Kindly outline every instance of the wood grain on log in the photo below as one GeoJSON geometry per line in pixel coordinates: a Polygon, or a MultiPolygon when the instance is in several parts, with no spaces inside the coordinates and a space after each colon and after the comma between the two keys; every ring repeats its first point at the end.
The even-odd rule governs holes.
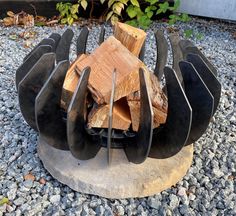
{"type": "Polygon", "coordinates": [[[139,56],[140,51],[144,42],[146,37],[146,33],[143,30],[136,28],[124,23],[117,22],[115,25],[114,30],[114,36],[131,52],[136,56],[139,56]]]}
{"type": "Polygon", "coordinates": [[[91,71],[88,84],[88,87],[93,97],[97,104],[108,104],[110,99],[112,83],[112,72],[116,67],[117,74],[114,101],[116,101],[123,97],[124,97],[135,91],[139,90],[139,68],[144,64],[135,56],[113,36],[111,36],[105,41],[91,54],[77,63],[76,64],[76,68],[79,74],[85,67],[89,66],[91,67],[91,71]]]}

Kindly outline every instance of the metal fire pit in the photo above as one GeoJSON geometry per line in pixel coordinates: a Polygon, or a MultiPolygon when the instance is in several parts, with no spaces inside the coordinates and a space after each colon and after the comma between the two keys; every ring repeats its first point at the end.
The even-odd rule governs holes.
{"type": "MultiPolygon", "coordinates": [[[[69,65],[69,57],[70,45],[74,34],[72,30],[67,29],[62,36],[54,33],[48,38],[42,40],[24,59],[23,63],[16,72],[16,84],[21,112],[27,123],[39,133],[42,146],[40,159],[48,160],[55,154],[54,160],[55,164],[63,158],[77,164],[78,160],[83,164],[82,160],[89,160],[87,165],[79,169],[87,169],[97,165],[91,163],[92,158],[98,157],[98,151],[101,158],[107,160],[112,166],[112,159],[119,167],[119,158],[125,157],[118,157],[114,152],[124,152],[129,162],[136,163],[132,165],[127,162],[132,169],[136,169],[135,164],[146,163],[162,163],[161,160],[166,161],[172,158],[176,160],[189,152],[188,157],[192,160],[191,144],[198,140],[206,130],[212,117],[216,111],[219,103],[221,92],[221,85],[217,79],[217,71],[200,50],[188,40],[181,40],[175,35],[169,35],[173,57],[173,68],[167,67],[168,43],[163,32],[159,30],[155,33],[157,49],[156,66],[154,72],[160,81],[164,77],[165,83],[164,90],[168,99],[168,110],[166,123],[153,130],[153,113],[149,95],[143,71],[140,68],[140,92],[141,96],[140,123],[138,132],[112,129],[112,120],[113,94],[111,94],[109,120],[109,128],[94,128],[90,129],[86,127],[85,108],[87,93],[87,85],[90,73],[90,68],[85,68],[74,93],[67,111],[61,109],[61,96],[63,84],[69,65]],[[42,156],[43,150],[48,159],[42,156]],[[73,156],[69,156],[69,150],[73,156]]],[[[120,195],[109,194],[101,192],[98,188],[91,191],[92,183],[89,188],[82,190],[68,183],[70,177],[65,180],[57,176],[55,172],[63,172],[61,167],[56,171],[51,162],[45,167],[57,178],[64,183],[77,190],[88,193],[92,193],[112,198],[117,197],[143,196],[150,195],[159,191],[151,190],[141,193],[134,192],[120,195]]],[[[86,46],[89,30],[84,26],[77,40],[77,56],[86,53],[86,46]]],[[[175,180],[179,180],[186,172],[191,163],[186,162],[186,166],[175,180]]],[[[98,44],[103,43],[105,30],[102,26],[98,44]]],[[[139,58],[143,61],[145,53],[145,44],[141,51],[139,58]]],[[[173,182],[163,186],[160,190],[170,187],[173,182]]],[[[115,74],[114,72],[112,93],[114,93],[115,74]]],[[[103,163],[100,168],[106,169],[103,163]]],[[[166,169],[174,169],[168,165],[166,169]]],[[[172,171],[166,170],[167,173],[172,171]]]]}

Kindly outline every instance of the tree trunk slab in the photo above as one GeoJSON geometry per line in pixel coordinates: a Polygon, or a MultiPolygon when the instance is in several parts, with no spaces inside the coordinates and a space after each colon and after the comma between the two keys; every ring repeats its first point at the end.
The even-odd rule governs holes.
{"type": "Polygon", "coordinates": [[[149,158],[143,163],[138,165],[128,162],[125,154],[122,149],[112,149],[112,160],[109,167],[107,163],[107,152],[106,148],[101,148],[95,158],[89,160],[83,161],[74,158],[70,152],[56,149],[47,144],[41,137],[39,137],[38,144],[38,152],[39,156],[42,161],[44,166],[53,177],[62,183],[68,186],[74,190],[83,193],[97,195],[108,198],[115,199],[137,197],[144,197],[153,195],[169,188],[174,185],[183,178],[186,174],[192,163],[193,155],[193,145],[186,146],[176,155],[166,159],[157,159],[149,158]]]}

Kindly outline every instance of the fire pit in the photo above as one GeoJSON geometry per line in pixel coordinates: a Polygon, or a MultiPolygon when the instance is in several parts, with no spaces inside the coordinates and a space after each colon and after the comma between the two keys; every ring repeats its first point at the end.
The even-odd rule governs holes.
{"type": "Polygon", "coordinates": [[[152,75],[143,63],[144,55],[148,55],[145,51],[145,37],[141,37],[138,30],[119,23],[115,29],[115,37],[111,37],[104,41],[105,29],[102,27],[99,39],[100,46],[90,55],[86,55],[86,43],[89,32],[87,28],[83,28],[77,40],[77,53],[78,57],[70,66],[69,59],[70,45],[74,34],[70,29],[66,30],[62,36],[54,33],[48,38],[41,41],[24,59],[23,63],[16,72],[16,83],[21,111],[27,123],[34,129],[39,132],[38,153],[46,169],[58,180],[76,190],[81,192],[95,194],[110,198],[142,197],[157,193],[175,184],[185,175],[192,162],[193,150],[193,143],[199,139],[205,131],[218,106],[221,92],[221,86],[216,77],[218,72],[197,47],[187,40],[180,40],[178,36],[173,34],[169,36],[173,57],[173,68],[166,66],[168,50],[168,44],[163,32],[159,30],[155,33],[157,49],[156,67],[152,75]],[[162,90],[158,82],[164,77],[165,84],[162,90]],[[127,114],[123,107],[130,110],[131,114],[127,114]]]}

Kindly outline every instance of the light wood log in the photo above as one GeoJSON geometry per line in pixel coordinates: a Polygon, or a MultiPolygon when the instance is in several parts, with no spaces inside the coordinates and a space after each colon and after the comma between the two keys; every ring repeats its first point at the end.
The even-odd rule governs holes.
{"type": "MultiPolygon", "coordinates": [[[[122,98],[114,103],[113,110],[112,128],[117,129],[124,130],[128,130],[131,124],[131,119],[129,111],[129,109],[126,98],[122,98]]],[[[89,113],[88,120],[88,126],[89,128],[93,127],[98,128],[108,128],[108,123],[109,105],[103,105],[92,109],[93,110],[89,113]]]]}
{"type": "MultiPolygon", "coordinates": [[[[149,72],[150,73],[145,73],[146,77],[147,85],[151,101],[154,114],[154,118],[153,127],[156,128],[161,124],[164,124],[166,120],[167,116],[167,108],[168,110],[167,102],[167,98],[163,92],[160,87],[160,85],[156,77],[153,73],[149,72]]],[[[133,131],[137,131],[139,127],[140,113],[140,91],[137,91],[127,96],[127,99],[130,110],[132,125],[132,127],[133,131]]],[[[148,71],[147,68],[143,68],[147,71],[148,71]]]]}
{"type": "Polygon", "coordinates": [[[77,63],[76,64],[76,69],[79,74],[85,67],[89,66],[91,67],[91,71],[88,83],[88,87],[91,93],[94,100],[100,105],[109,103],[111,93],[112,85],[112,74],[114,69],[116,68],[116,80],[114,101],[120,100],[119,99],[128,95],[133,92],[139,90],[139,68],[143,66],[143,63],[135,56],[113,36],[111,36],[105,41],[91,54],[77,63]]]}
{"type": "Polygon", "coordinates": [[[86,54],[82,54],[71,64],[69,69],[68,70],[66,74],[65,80],[63,84],[62,94],[61,99],[61,107],[65,110],[67,110],[68,107],[71,99],[79,80],[79,75],[75,70],[76,64],[83,59],[87,57],[87,55],[86,54]]]}
{"type": "Polygon", "coordinates": [[[117,22],[115,25],[114,30],[114,36],[131,52],[136,56],[139,56],[141,49],[146,38],[146,34],[143,30],[136,28],[124,23],[117,22]]]}

